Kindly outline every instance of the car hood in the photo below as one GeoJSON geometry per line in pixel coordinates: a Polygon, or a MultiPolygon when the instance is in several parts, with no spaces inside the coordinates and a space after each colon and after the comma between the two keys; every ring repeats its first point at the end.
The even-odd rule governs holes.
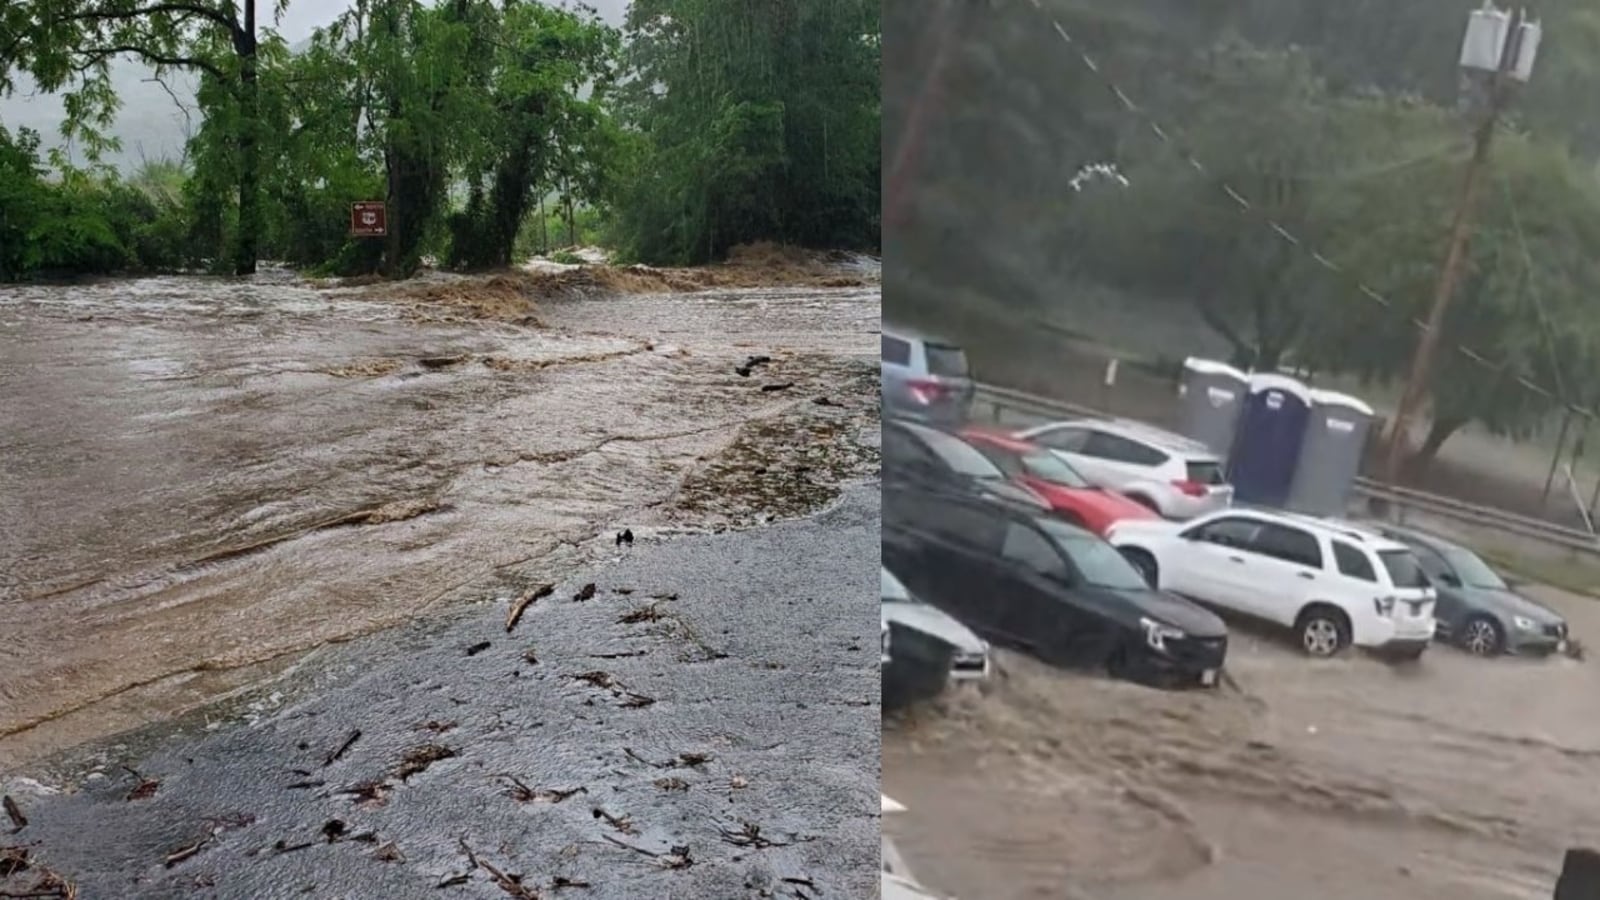
{"type": "Polygon", "coordinates": [[[1042,496],[1054,506],[1076,504],[1092,508],[1118,520],[1158,520],[1158,516],[1147,507],[1122,494],[1099,487],[1077,488],[1037,481],[1029,481],[1024,484],[1042,496]]]}
{"type": "Polygon", "coordinates": [[[1143,615],[1180,629],[1192,636],[1206,638],[1226,636],[1228,632],[1225,622],[1215,614],[1194,602],[1169,593],[1151,590],[1120,590],[1113,593],[1139,610],[1143,615]]]}
{"type": "Polygon", "coordinates": [[[1558,624],[1564,621],[1561,615],[1541,604],[1508,590],[1479,588],[1461,588],[1453,591],[1470,607],[1509,616],[1520,616],[1532,619],[1541,624],[1558,624]]]}
{"type": "Polygon", "coordinates": [[[882,603],[882,617],[885,621],[931,635],[951,645],[957,652],[968,653],[984,652],[987,648],[985,642],[964,625],[938,609],[924,604],[892,601],[882,603]]]}

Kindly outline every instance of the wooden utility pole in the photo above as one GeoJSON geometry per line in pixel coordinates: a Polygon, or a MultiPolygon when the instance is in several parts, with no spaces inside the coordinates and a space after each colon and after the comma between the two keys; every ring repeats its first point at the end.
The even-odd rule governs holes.
{"type": "Polygon", "coordinates": [[[1401,485],[1410,420],[1428,389],[1428,384],[1448,308],[1456,293],[1466,258],[1474,209],[1494,136],[1509,96],[1509,83],[1519,55],[1524,12],[1519,9],[1512,15],[1497,70],[1492,73],[1489,86],[1489,108],[1475,135],[1473,152],[1464,177],[1461,196],[1454,215],[1448,252],[1438,281],[1432,306],[1414,356],[1408,377],[1391,426],[1385,479],[1393,488],[1401,485]]]}

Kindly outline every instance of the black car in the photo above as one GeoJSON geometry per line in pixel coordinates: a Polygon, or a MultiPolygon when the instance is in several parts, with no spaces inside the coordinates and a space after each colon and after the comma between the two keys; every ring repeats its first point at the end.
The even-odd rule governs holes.
{"type": "Polygon", "coordinates": [[[980,497],[943,492],[885,492],[882,529],[883,564],[899,573],[910,589],[992,642],[1017,647],[1053,665],[1105,668],[1118,677],[1172,684],[1215,685],[1227,654],[1227,629],[1220,617],[1190,601],[1153,589],[1116,549],[1094,534],[1049,515],[980,497]]]}
{"type": "Polygon", "coordinates": [[[983,498],[1041,512],[1049,511],[1050,505],[1035,492],[1016,484],[987,457],[955,434],[931,426],[903,421],[884,421],[882,425],[882,480],[886,504],[890,495],[906,491],[949,493],[983,498]]]}

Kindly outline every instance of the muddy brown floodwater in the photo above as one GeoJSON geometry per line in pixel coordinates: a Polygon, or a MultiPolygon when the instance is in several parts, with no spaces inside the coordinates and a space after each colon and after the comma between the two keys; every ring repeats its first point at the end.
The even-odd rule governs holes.
{"type": "MultiPolygon", "coordinates": [[[[1228,664],[1239,686],[1212,693],[1165,693],[1086,676],[1066,675],[1014,656],[1004,656],[1005,675],[979,694],[960,695],[884,728],[884,789],[911,810],[885,823],[921,880],[965,900],[1084,897],[1100,900],[1549,900],[1565,848],[1600,843],[1600,669],[1593,660],[1480,660],[1436,646],[1418,666],[1392,666],[1360,656],[1316,664],[1274,639],[1236,630],[1228,664]]],[[[1600,601],[1534,587],[1531,593],[1565,613],[1578,637],[1600,635],[1600,601]]]]}
{"type": "Polygon", "coordinates": [[[743,289],[673,295],[595,297],[545,302],[533,320],[452,322],[452,316],[417,316],[416,304],[392,302],[393,288],[326,289],[272,271],[247,282],[181,277],[0,290],[0,741],[0,771],[21,767],[61,749],[172,715],[284,672],[311,649],[399,623],[460,600],[466,587],[530,559],[579,564],[596,534],[629,526],[637,534],[723,527],[813,508],[842,480],[876,468],[876,447],[857,438],[876,421],[878,289],[743,289]],[[753,354],[773,357],[745,378],[734,370],[753,354]],[[734,477],[753,464],[772,478],[734,477]]]}

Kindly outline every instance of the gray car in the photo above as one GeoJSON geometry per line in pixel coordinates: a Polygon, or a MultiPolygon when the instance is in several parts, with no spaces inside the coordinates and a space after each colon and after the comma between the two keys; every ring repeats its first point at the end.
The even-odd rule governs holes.
{"type": "Polygon", "coordinates": [[[1436,636],[1478,656],[1497,656],[1502,654],[1543,655],[1566,651],[1568,625],[1558,613],[1517,593],[1473,551],[1433,535],[1387,525],[1378,530],[1412,549],[1436,591],[1436,636]]]}
{"type": "Polygon", "coordinates": [[[882,332],[882,407],[884,417],[902,418],[930,424],[950,426],[963,424],[967,419],[975,388],[965,351],[951,342],[921,335],[911,331],[885,326],[882,332]]]}
{"type": "Polygon", "coordinates": [[[949,684],[982,680],[990,673],[989,646],[968,628],[945,613],[916,599],[888,569],[880,569],[884,656],[882,675],[883,706],[890,710],[938,696],[949,684]]]}

